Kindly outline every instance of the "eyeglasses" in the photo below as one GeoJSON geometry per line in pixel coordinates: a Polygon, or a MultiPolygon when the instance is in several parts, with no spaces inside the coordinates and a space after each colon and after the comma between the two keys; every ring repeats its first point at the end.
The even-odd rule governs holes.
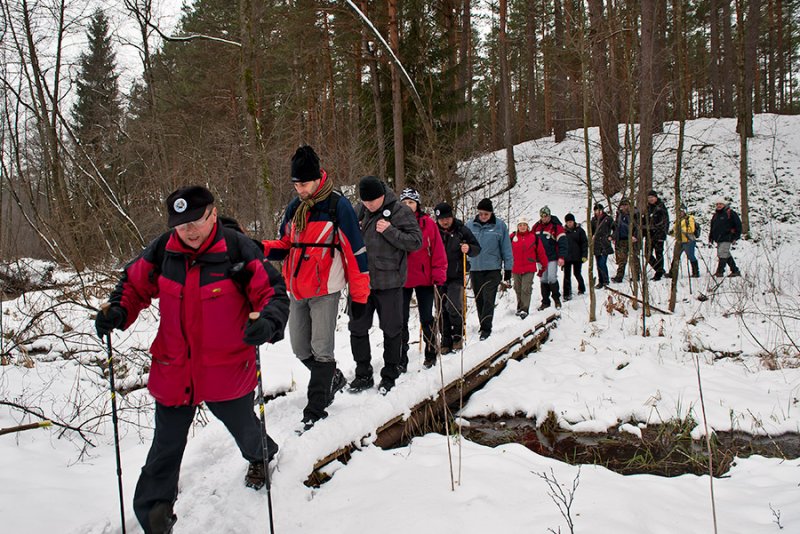
{"type": "Polygon", "coordinates": [[[180,230],[184,230],[197,228],[203,225],[210,217],[213,213],[213,208],[208,211],[207,215],[201,219],[177,225],[175,228],[180,230]]]}

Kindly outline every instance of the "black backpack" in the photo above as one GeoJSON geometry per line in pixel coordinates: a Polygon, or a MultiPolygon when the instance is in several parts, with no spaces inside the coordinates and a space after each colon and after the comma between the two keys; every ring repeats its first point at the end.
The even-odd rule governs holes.
{"type": "Polygon", "coordinates": [[[694,237],[698,239],[701,235],[701,229],[700,225],[698,221],[695,217],[693,217],[694,221],[694,237]]]}

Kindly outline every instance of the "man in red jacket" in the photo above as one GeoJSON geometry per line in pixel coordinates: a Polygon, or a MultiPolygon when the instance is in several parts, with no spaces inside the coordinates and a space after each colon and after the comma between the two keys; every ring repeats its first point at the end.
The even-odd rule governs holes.
{"type": "Polygon", "coordinates": [[[336,365],[334,354],[336,324],[341,291],[348,283],[352,309],[364,307],[370,293],[366,250],[359,228],[355,212],[350,202],[334,189],[333,180],[320,166],[318,157],[311,146],[299,147],[292,158],[291,177],[297,196],[289,203],[280,227],[280,237],[276,240],[264,240],[263,244],[269,260],[283,260],[283,274],[288,286],[290,301],[289,332],[293,352],[311,372],[307,392],[307,404],[303,412],[303,432],[309,430],[317,421],[328,416],[326,409],[333,401],[335,394],[346,385],[346,379],[336,365]]]}
{"type": "Polygon", "coordinates": [[[408,253],[407,279],[403,291],[403,317],[404,321],[403,336],[403,344],[399,369],[401,373],[406,372],[408,364],[409,336],[408,326],[412,293],[416,293],[419,314],[425,346],[423,364],[427,369],[433,365],[436,359],[436,341],[433,330],[434,318],[433,314],[434,294],[434,287],[441,287],[445,284],[448,264],[443,243],[437,226],[433,219],[421,210],[421,198],[419,192],[412,188],[405,188],[401,194],[399,199],[413,211],[422,232],[422,246],[418,249],[408,253]]]}
{"type": "MultiPolygon", "coordinates": [[[[109,307],[96,318],[96,331],[101,338],[110,335],[112,329],[127,329],[154,298],[159,298],[160,320],[157,335],[150,349],[152,360],[147,388],[156,401],[153,441],[135,491],[133,507],[146,534],[169,533],[174,523],[173,504],[177,497],[180,466],[196,407],[204,401],[212,413],[223,422],[233,436],[243,456],[250,464],[245,480],[246,485],[258,490],[264,485],[266,475],[262,441],[262,427],[254,412],[254,390],[257,384],[255,346],[282,339],[288,311],[285,287],[278,273],[263,261],[263,255],[254,243],[243,235],[218,223],[213,195],[203,186],[191,186],[176,190],[167,198],[168,224],[172,229],[155,240],[127,266],[109,300],[109,307]],[[261,313],[257,320],[247,319],[252,310],[261,313]]],[[[268,461],[277,453],[278,445],[267,436],[268,461]]]]}

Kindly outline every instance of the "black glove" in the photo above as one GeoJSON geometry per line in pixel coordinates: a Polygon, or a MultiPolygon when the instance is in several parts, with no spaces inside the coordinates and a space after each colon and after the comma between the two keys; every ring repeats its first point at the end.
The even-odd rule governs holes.
{"type": "Polygon", "coordinates": [[[251,240],[263,254],[265,251],[263,243],[261,240],[251,238],[251,240]]]}
{"type": "Polygon", "coordinates": [[[367,307],[366,303],[359,303],[351,300],[350,305],[350,311],[352,319],[359,319],[363,317],[366,313],[367,307]]]}
{"type": "Polygon", "coordinates": [[[121,329],[127,318],[127,311],[122,307],[118,305],[110,305],[107,309],[98,311],[95,321],[95,325],[97,334],[101,339],[109,335],[113,329],[121,329]]]}
{"type": "Polygon", "coordinates": [[[504,276],[503,278],[505,282],[510,282],[512,278],[512,271],[510,270],[505,270],[504,272],[504,276]]]}
{"type": "Polygon", "coordinates": [[[244,336],[243,341],[250,345],[257,346],[268,342],[273,336],[274,332],[271,324],[265,317],[260,317],[255,320],[248,320],[248,324],[244,332],[244,336]]]}

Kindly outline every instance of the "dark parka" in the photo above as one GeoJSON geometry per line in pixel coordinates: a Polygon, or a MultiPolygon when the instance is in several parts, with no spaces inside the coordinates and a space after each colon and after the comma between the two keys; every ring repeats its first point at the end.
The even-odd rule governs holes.
{"type": "Polygon", "coordinates": [[[638,209],[632,217],[630,210],[627,214],[618,208],[615,223],[613,228],[612,237],[613,241],[616,242],[628,241],[631,237],[639,239],[639,230],[638,225],[634,223],[640,219],[638,209]]]}
{"type": "Polygon", "coordinates": [[[588,239],[585,231],[578,223],[571,229],[565,225],[564,228],[567,241],[567,254],[564,261],[571,262],[580,263],[584,258],[588,258],[588,239]]]}
{"type": "Polygon", "coordinates": [[[407,277],[407,254],[422,247],[422,233],[416,217],[411,209],[399,201],[393,191],[385,187],[384,202],[378,210],[371,212],[361,204],[358,213],[362,234],[366,245],[370,278],[370,288],[375,289],[391,289],[405,286],[407,277]],[[382,234],[376,230],[377,222],[382,219],[389,221],[391,225],[382,234]]]}
{"type": "Polygon", "coordinates": [[[597,214],[592,218],[591,223],[594,245],[594,255],[600,256],[613,254],[613,248],[610,240],[612,229],[612,219],[603,211],[598,218],[597,214]]]}
{"type": "Polygon", "coordinates": [[[657,199],[656,204],[647,204],[647,217],[643,221],[643,226],[646,230],[646,233],[649,238],[659,240],[665,240],[669,229],[669,215],[666,207],[661,199],[657,199]]]}
{"type": "Polygon", "coordinates": [[[732,242],[740,239],[742,230],[741,221],[737,213],[727,206],[720,210],[716,210],[710,222],[709,241],[718,243],[727,242],[732,242]]]}
{"type": "Polygon", "coordinates": [[[463,255],[461,249],[461,244],[465,243],[469,245],[468,257],[475,257],[481,252],[481,248],[476,238],[469,228],[466,227],[462,221],[454,218],[451,227],[446,230],[437,224],[445,249],[448,264],[446,277],[448,282],[456,281],[462,285],[464,276],[463,265],[463,255]]]}

